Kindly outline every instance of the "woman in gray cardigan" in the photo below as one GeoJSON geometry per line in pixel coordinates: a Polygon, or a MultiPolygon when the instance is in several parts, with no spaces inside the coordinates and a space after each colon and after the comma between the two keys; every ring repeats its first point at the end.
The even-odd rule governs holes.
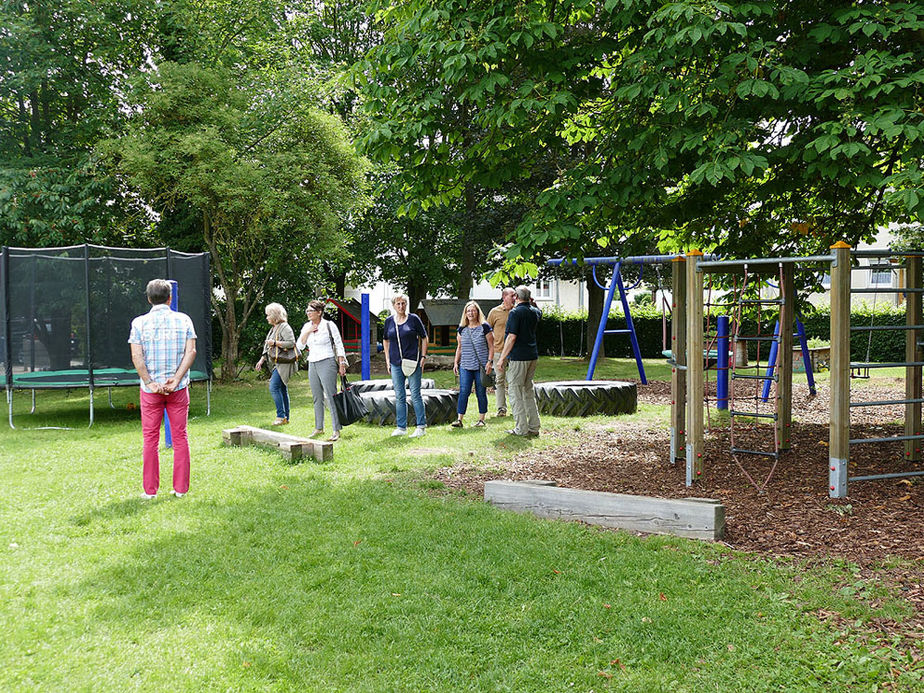
{"type": "Polygon", "coordinates": [[[296,343],[294,331],[287,322],[287,313],[284,307],[278,303],[271,303],[266,306],[265,311],[267,321],[271,326],[264,343],[263,354],[255,366],[255,370],[260,370],[266,361],[270,362],[272,372],[269,383],[269,389],[276,407],[276,418],[272,425],[283,425],[289,423],[290,407],[287,385],[290,378],[297,370],[298,366],[297,361],[289,363],[278,362],[273,359],[273,355],[278,349],[292,349],[296,343]]]}

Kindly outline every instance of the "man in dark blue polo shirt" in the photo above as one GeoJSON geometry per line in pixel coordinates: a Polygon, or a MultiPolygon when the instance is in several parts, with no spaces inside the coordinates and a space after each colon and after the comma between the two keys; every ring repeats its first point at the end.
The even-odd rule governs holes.
{"type": "Polygon", "coordinates": [[[507,320],[504,344],[497,370],[506,370],[506,380],[511,402],[515,426],[508,434],[534,437],[539,435],[540,424],[533,380],[538,358],[536,330],[541,313],[531,302],[531,295],[528,288],[521,285],[516,288],[516,305],[510,312],[507,320]]]}

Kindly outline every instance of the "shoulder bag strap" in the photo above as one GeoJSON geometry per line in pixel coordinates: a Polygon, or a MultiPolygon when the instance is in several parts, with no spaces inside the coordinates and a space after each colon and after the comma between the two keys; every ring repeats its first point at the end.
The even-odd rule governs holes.
{"type": "Polygon", "coordinates": [[[274,328],[273,337],[275,353],[276,354],[270,357],[275,361],[278,359],[279,353],[279,347],[278,347],[280,324],[277,324],[274,328]]]}
{"type": "Polygon", "coordinates": [[[484,369],[486,364],[482,364],[476,347],[473,338],[471,334],[472,330],[467,325],[462,329],[465,330],[471,345],[480,369],[484,369]]]}
{"type": "Polygon", "coordinates": [[[399,359],[403,361],[403,353],[401,345],[400,337],[399,326],[395,318],[393,322],[395,326],[396,338],[397,343],[399,351],[399,359]]]}
{"type": "Polygon", "coordinates": [[[330,342],[332,350],[333,356],[336,361],[336,356],[337,358],[335,343],[332,334],[332,332],[329,321],[327,321],[327,329],[330,342]]]}

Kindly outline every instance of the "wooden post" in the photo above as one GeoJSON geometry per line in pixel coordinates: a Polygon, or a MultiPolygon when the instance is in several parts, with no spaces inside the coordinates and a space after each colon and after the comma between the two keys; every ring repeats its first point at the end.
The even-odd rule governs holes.
{"type": "Polygon", "coordinates": [[[670,437],[671,465],[677,459],[684,457],[686,441],[685,433],[686,403],[687,398],[686,381],[686,310],[687,306],[686,265],[685,258],[678,256],[671,263],[672,271],[671,349],[672,355],[671,398],[671,420],[670,437]]]}
{"type": "MultiPolygon", "coordinates": [[[[922,406],[920,402],[905,404],[905,436],[922,435],[922,406]]],[[[906,310],[906,325],[922,325],[922,294],[913,291],[905,294],[906,310]]],[[[922,399],[922,368],[918,366],[906,367],[906,399],[922,399]]],[[[922,287],[922,266],[921,257],[910,257],[906,257],[905,287],[909,289],[918,289],[922,287]]],[[[918,346],[919,335],[917,330],[907,329],[906,333],[905,358],[906,362],[920,362],[921,350],[918,346]]],[[[908,440],[904,442],[906,459],[915,460],[921,459],[921,440],[908,440]]]]}
{"type": "Polygon", "coordinates": [[[704,379],[703,272],[697,267],[703,254],[696,248],[687,254],[686,271],[687,303],[687,328],[686,389],[688,397],[688,403],[686,415],[686,485],[691,486],[696,478],[703,473],[704,425],[703,409],[704,403],[704,379]]]}
{"type": "Polygon", "coordinates": [[[851,269],[850,246],[842,241],[832,246],[835,258],[831,266],[831,297],[830,330],[831,344],[830,367],[830,418],[829,441],[829,497],[845,497],[847,493],[847,484],[849,453],[850,409],[850,294],[851,269]]]}
{"type": "Polygon", "coordinates": [[[780,288],[781,302],[779,319],[780,325],[777,367],[778,385],[777,389],[778,405],[777,410],[776,433],[780,451],[790,450],[791,446],[792,412],[792,387],[793,337],[795,326],[795,307],[796,297],[794,285],[794,264],[785,262],[782,266],[782,284],[780,288]]]}

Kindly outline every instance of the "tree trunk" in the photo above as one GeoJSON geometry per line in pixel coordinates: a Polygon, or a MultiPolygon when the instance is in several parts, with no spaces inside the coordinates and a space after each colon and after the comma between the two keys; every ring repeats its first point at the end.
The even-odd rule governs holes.
{"type": "Polygon", "coordinates": [[[416,313],[418,307],[421,301],[426,298],[427,290],[426,284],[408,280],[408,313],[416,313]]]}
{"type": "Polygon", "coordinates": [[[234,296],[226,293],[226,300],[224,308],[224,320],[222,338],[222,364],[220,382],[229,383],[235,379],[237,374],[237,364],[239,353],[239,345],[240,331],[238,327],[235,305],[236,292],[234,296]]]}
{"type": "MultiPolygon", "coordinates": [[[[604,299],[605,299],[604,290],[597,286],[590,272],[588,272],[585,279],[588,291],[587,349],[584,355],[585,359],[589,360],[592,352],[603,309],[604,299]]],[[[602,342],[597,358],[605,356],[604,344],[602,342]]]]}
{"type": "Polygon", "coordinates": [[[462,234],[460,254],[459,276],[457,286],[457,298],[467,300],[473,287],[473,278],[475,263],[473,238],[475,234],[472,225],[476,223],[477,213],[477,199],[472,190],[467,189],[465,195],[465,207],[466,211],[465,218],[462,223],[462,234]]]}

